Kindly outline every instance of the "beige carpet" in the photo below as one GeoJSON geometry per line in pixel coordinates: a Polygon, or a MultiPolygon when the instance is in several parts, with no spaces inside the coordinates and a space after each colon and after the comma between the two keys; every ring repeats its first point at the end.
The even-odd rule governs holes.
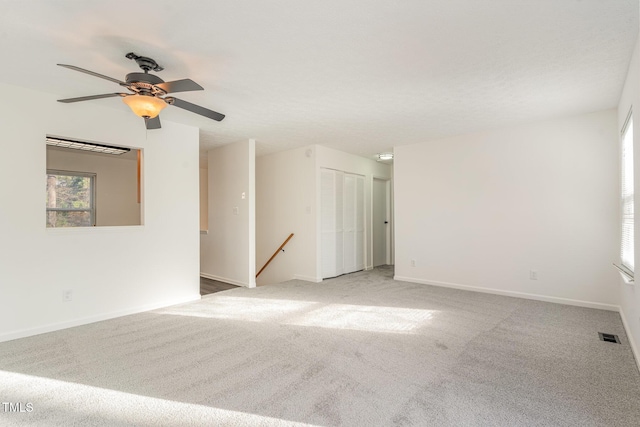
{"type": "Polygon", "coordinates": [[[319,284],[295,281],[252,289],[240,288],[205,296],[201,301],[0,344],[0,425],[77,426],[295,425],[346,426],[625,426],[640,425],[640,377],[617,313],[393,281],[389,267],[332,279],[319,284]],[[598,332],[619,334],[622,344],[600,342],[598,332]],[[5,403],[22,404],[23,412],[8,411],[5,403]]]}

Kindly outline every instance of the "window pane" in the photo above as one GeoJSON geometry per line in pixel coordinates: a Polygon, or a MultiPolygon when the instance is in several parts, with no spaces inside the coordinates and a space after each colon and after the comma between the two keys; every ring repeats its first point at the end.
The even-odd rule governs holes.
{"type": "Polygon", "coordinates": [[[632,272],[634,271],[634,185],[633,162],[633,122],[630,116],[622,138],[622,212],[621,259],[622,265],[632,272]]]}
{"type": "Polygon", "coordinates": [[[47,227],[88,227],[92,226],[91,211],[47,211],[47,227]]]}
{"type": "Polygon", "coordinates": [[[47,208],[78,209],[91,209],[91,177],[84,176],[64,175],[47,175],[47,208]]]}

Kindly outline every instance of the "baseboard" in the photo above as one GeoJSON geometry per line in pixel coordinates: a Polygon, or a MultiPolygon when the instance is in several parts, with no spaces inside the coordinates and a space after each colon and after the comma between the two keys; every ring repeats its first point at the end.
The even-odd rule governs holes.
{"type": "Polygon", "coordinates": [[[315,283],[319,283],[322,282],[322,278],[318,278],[310,276],[300,275],[293,275],[293,279],[298,280],[306,281],[315,283]]]}
{"type": "Polygon", "coordinates": [[[626,334],[630,346],[638,369],[640,372],[640,354],[637,347],[630,328],[626,318],[626,316],[622,307],[619,307],[619,311],[626,334]]]}
{"type": "Polygon", "coordinates": [[[0,334],[0,342],[8,341],[60,330],[125,316],[153,310],[179,304],[200,300],[202,296],[198,295],[160,303],[150,304],[93,316],[40,326],[33,328],[29,328],[3,334],[0,334]]]}
{"type": "MultiPolygon", "coordinates": [[[[253,287],[245,283],[236,280],[223,277],[210,274],[201,272],[200,275],[202,277],[234,285],[238,286],[247,287],[253,287]]],[[[254,285],[255,287],[255,282],[254,285]]]]}
{"type": "Polygon", "coordinates": [[[615,305],[592,302],[556,297],[512,291],[508,291],[497,289],[472,286],[445,282],[418,279],[409,277],[399,276],[394,276],[394,280],[423,284],[457,289],[478,292],[535,300],[561,304],[619,312],[619,306],[615,305]]]}

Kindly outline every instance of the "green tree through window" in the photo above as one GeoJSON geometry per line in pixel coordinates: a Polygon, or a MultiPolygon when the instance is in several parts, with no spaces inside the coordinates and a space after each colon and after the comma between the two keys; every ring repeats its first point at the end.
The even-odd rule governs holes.
{"type": "Polygon", "coordinates": [[[47,170],[46,195],[47,216],[46,221],[47,227],[86,227],[95,225],[95,174],[77,172],[57,171],[47,170]]]}

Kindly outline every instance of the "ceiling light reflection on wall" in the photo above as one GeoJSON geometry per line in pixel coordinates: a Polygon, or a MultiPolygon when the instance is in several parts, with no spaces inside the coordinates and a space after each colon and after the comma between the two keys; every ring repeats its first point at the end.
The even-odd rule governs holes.
{"type": "Polygon", "coordinates": [[[84,142],[51,137],[46,137],[46,144],[52,146],[95,152],[107,154],[118,155],[126,153],[131,150],[128,148],[117,147],[93,143],[84,142]]]}
{"type": "Polygon", "coordinates": [[[394,156],[393,153],[381,153],[377,155],[379,161],[380,160],[382,161],[387,160],[392,160],[394,156]]]}
{"type": "Polygon", "coordinates": [[[158,116],[161,110],[165,108],[167,104],[163,99],[155,97],[156,96],[135,94],[123,97],[122,99],[124,103],[128,105],[135,114],[143,118],[154,118],[158,116]]]}

